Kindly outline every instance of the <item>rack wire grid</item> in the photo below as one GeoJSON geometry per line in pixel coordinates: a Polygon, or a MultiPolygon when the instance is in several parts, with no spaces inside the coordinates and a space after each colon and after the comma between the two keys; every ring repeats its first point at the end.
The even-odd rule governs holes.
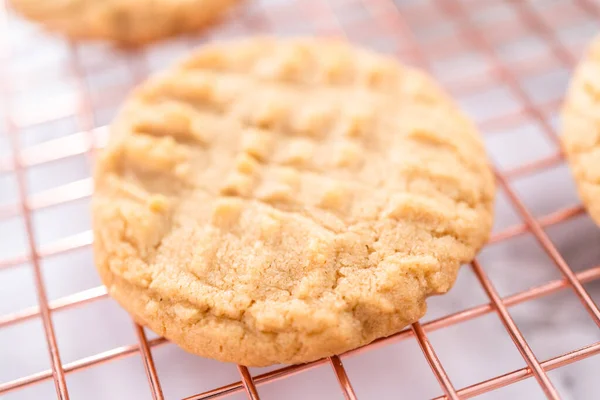
{"type": "Polygon", "coordinates": [[[600,7],[591,1],[447,0],[419,1],[397,0],[247,0],[217,25],[199,34],[177,38],[136,50],[118,50],[104,44],[74,43],[20,20],[5,4],[0,9],[0,397],[77,399],[162,398],[211,399],[229,397],[305,399],[408,398],[552,398],[592,399],[600,397],[600,383],[594,375],[600,368],[600,311],[594,301],[600,293],[600,234],[579,202],[558,142],[556,117],[571,70],[598,26],[600,7]],[[106,127],[127,92],[147,75],[205,41],[258,33],[285,35],[311,34],[345,36],[352,42],[398,56],[404,62],[429,70],[458,100],[480,126],[494,162],[499,191],[496,209],[497,221],[490,242],[471,265],[463,267],[455,288],[447,295],[432,299],[426,319],[399,333],[344,354],[301,365],[249,369],[192,356],[136,324],[108,298],[94,271],[90,247],[92,241],[87,206],[93,188],[89,173],[96,151],[106,141],[106,127]]]}

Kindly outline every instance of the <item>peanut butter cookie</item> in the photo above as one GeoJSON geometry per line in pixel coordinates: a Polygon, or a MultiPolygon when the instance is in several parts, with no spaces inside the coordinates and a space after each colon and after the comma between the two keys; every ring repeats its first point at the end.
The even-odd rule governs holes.
{"type": "Polygon", "coordinates": [[[126,45],[140,44],[181,33],[198,30],[217,17],[233,4],[237,0],[10,0],[12,7],[26,17],[39,22],[51,30],[62,32],[73,38],[98,39],[107,39],[126,45]]]}
{"type": "Polygon", "coordinates": [[[578,186],[579,193],[591,216],[600,225],[600,35],[591,44],[586,54],[575,72],[568,91],[562,112],[562,143],[573,174],[578,186]]]}
{"type": "Polygon", "coordinates": [[[427,296],[444,293],[452,286],[461,263],[470,261],[488,237],[492,223],[494,182],[477,129],[429,77],[392,59],[339,42],[320,39],[282,39],[256,38],[205,47],[163,74],[151,78],[132,94],[112,127],[111,140],[97,163],[93,204],[96,263],[110,294],[139,321],[192,353],[252,366],[309,361],[349,350],[399,331],[425,314],[427,296]]]}

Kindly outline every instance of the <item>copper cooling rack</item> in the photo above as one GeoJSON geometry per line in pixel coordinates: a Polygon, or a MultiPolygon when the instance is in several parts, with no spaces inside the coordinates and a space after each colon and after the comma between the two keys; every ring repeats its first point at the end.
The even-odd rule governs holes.
{"type": "MultiPolygon", "coordinates": [[[[6,5],[0,7],[0,161],[0,175],[16,181],[15,201],[0,202],[0,221],[17,218],[23,222],[26,237],[24,254],[0,254],[0,294],[8,289],[1,274],[13,268],[32,268],[38,305],[0,315],[0,331],[33,320],[41,321],[51,368],[0,383],[0,397],[16,393],[44,381],[53,381],[58,399],[69,399],[68,375],[136,355],[141,358],[152,398],[163,399],[164,376],[158,373],[153,356],[157,347],[167,343],[164,338],[150,337],[142,327],[132,325],[138,341],[66,363],[62,362],[53,321],[65,310],[80,307],[108,297],[104,287],[96,287],[50,300],[42,268],[43,261],[91,246],[92,236],[88,229],[41,245],[33,213],[56,207],[66,207],[91,195],[92,186],[89,177],[33,192],[28,188],[28,170],[82,155],[91,163],[96,149],[101,147],[106,137],[106,123],[130,87],[177,55],[204,41],[253,33],[335,35],[397,56],[403,61],[431,71],[457,98],[481,94],[500,86],[509,92],[519,106],[477,120],[486,137],[529,123],[535,123],[549,144],[549,154],[508,168],[497,165],[497,183],[522,221],[494,232],[488,248],[524,235],[532,235],[550,259],[545,268],[556,270],[558,278],[502,298],[484,265],[475,260],[470,266],[488,301],[420,324],[356,350],[307,364],[283,367],[253,375],[245,366],[238,366],[239,380],[201,393],[189,393],[187,399],[216,399],[243,392],[251,399],[260,399],[261,386],[329,363],[345,399],[356,399],[352,377],[342,362],[357,354],[402,341],[416,341],[440,386],[439,399],[471,398],[533,377],[547,398],[560,398],[547,372],[599,354],[600,342],[595,342],[548,359],[539,360],[507,309],[562,291],[572,291],[597,328],[600,324],[600,311],[584,285],[600,278],[600,265],[574,271],[545,230],[578,218],[587,218],[581,205],[562,207],[542,216],[532,211],[515,187],[515,182],[564,164],[552,118],[560,108],[560,96],[549,100],[531,95],[524,82],[557,69],[571,70],[592,32],[577,36],[579,41],[561,33],[600,21],[600,6],[592,1],[448,0],[421,1],[397,0],[248,0],[217,27],[198,35],[181,38],[140,50],[120,51],[101,45],[66,42],[18,19],[6,5]],[[527,366],[463,387],[454,385],[427,336],[433,332],[490,314],[499,318],[527,366]],[[54,122],[67,118],[73,120],[72,131],[29,146],[23,138],[29,129],[50,129],[54,122]],[[60,96],[41,109],[35,109],[36,100],[46,85],[68,86],[67,100],[60,96]],[[534,36],[538,42],[537,51],[529,50],[514,59],[508,59],[498,50],[534,36]],[[117,66],[123,66],[119,79],[110,78],[106,89],[94,90],[89,78],[117,66]],[[475,55],[480,65],[476,72],[469,67],[445,67],[439,62],[466,54],[475,55]],[[62,56],[56,61],[45,58],[32,43],[42,46],[58,46],[62,56]],[[22,111],[12,106],[26,93],[32,96],[22,111]],[[36,60],[25,68],[22,60],[36,60]]],[[[2,347],[20,345],[16,343],[0,343],[0,365],[2,361],[2,347]]],[[[600,398],[600,384],[591,398],[600,398]]],[[[389,398],[403,398],[399,392],[389,398]]]]}

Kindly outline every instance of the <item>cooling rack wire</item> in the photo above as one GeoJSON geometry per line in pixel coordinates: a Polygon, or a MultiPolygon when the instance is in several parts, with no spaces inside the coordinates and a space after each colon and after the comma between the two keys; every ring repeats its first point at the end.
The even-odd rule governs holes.
{"type": "MultiPolygon", "coordinates": [[[[475,261],[469,266],[487,297],[486,302],[429,320],[357,350],[307,364],[282,367],[253,376],[246,366],[238,366],[239,381],[187,396],[186,400],[223,398],[237,392],[246,394],[249,399],[259,399],[262,385],[328,364],[337,378],[340,391],[346,399],[357,399],[351,377],[344,366],[344,360],[375,348],[402,341],[416,340],[439,385],[439,399],[471,398],[533,377],[547,398],[561,398],[547,372],[599,354],[598,341],[551,358],[539,360],[507,309],[562,291],[572,291],[596,328],[600,326],[600,311],[584,285],[600,278],[600,264],[574,272],[545,230],[576,218],[587,218],[581,205],[564,207],[542,215],[533,212],[515,188],[515,181],[564,164],[552,118],[560,108],[560,95],[549,100],[532,97],[524,82],[557,69],[571,70],[591,33],[572,41],[560,32],[598,25],[600,7],[592,1],[446,0],[419,1],[365,0],[273,0],[267,1],[249,0],[217,27],[202,34],[157,45],[163,59],[208,40],[251,33],[336,35],[398,56],[405,62],[430,70],[459,99],[502,87],[516,100],[517,108],[499,110],[477,121],[486,137],[533,122],[550,145],[549,154],[506,168],[498,164],[495,170],[499,187],[522,221],[495,231],[488,247],[525,235],[532,235],[549,258],[544,268],[555,269],[558,278],[507,296],[500,295],[483,264],[475,261]],[[454,385],[427,336],[433,332],[488,315],[496,315],[525,361],[525,366],[461,388],[454,385]],[[526,50],[525,55],[509,61],[499,50],[534,36],[538,42],[538,51],[526,50]],[[472,72],[473,60],[454,68],[440,67],[440,61],[465,54],[474,55],[482,67],[472,72]]],[[[57,314],[107,298],[105,287],[98,286],[50,300],[42,266],[44,261],[91,246],[92,235],[88,229],[41,245],[34,214],[41,210],[68,206],[91,195],[92,185],[89,177],[34,192],[29,187],[28,170],[83,155],[91,165],[96,150],[104,144],[109,117],[101,111],[117,105],[130,87],[161,65],[153,64],[152,49],[123,52],[103,46],[65,42],[22,22],[3,4],[0,13],[0,122],[0,151],[5,140],[4,152],[0,152],[0,175],[15,180],[15,199],[0,203],[0,222],[17,218],[25,226],[25,250],[21,255],[0,253],[0,293],[8,290],[1,274],[15,268],[31,268],[38,304],[0,315],[0,331],[33,320],[41,321],[51,368],[0,383],[0,396],[13,394],[44,381],[53,381],[58,399],[70,398],[66,375],[137,355],[142,360],[152,399],[166,398],[153,356],[155,349],[168,343],[161,337],[152,337],[139,325],[131,325],[137,342],[64,363],[57,342],[58,335],[53,322],[57,314]],[[89,77],[118,63],[125,66],[127,84],[118,82],[99,94],[93,92],[89,77]],[[29,129],[48,130],[55,121],[68,118],[74,121],[71,132],[30,146],[22,139],[29,129]],[[51,106],[37,109],[33,104],[44,86],[67,82],[74,95],[67,102],[58,96],[51,106]],[[26,43],[47,43],[59,43],[64,54],[54,66],[26,43]],[[13,106],[25,92],[33,95],[23,114],[13,106]],[[22,60],[37,60],[25,69],[22,60]]],[[[19,343],[0,343],[0,347],[15,346],[19,343]]],[[[594,395],[600,397],[600,385],[594,395]]]]}

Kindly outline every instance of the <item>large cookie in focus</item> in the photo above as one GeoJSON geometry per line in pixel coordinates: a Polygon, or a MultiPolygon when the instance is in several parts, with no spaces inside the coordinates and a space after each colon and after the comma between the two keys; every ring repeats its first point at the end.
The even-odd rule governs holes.
{"type": "Polygon", "coordinates": [[[255,38],[204,47],[167,71],[148,80],[130,96],[113,125],[109,144],[99,159],[95,173],[93,212],[96,264],[110,294],[133,315],[135,319],[189,351],[207,357],[253,366],[304,362],[350,350],[396,332],[425,315],[427,296],[444,293],[452,286],[461,263],[470,262],[489,236],[493,218],[494,180],[480,136],[472,123],[428,76],[393,60],[340,42],[317,39],[281,39],[255,38]]]}

